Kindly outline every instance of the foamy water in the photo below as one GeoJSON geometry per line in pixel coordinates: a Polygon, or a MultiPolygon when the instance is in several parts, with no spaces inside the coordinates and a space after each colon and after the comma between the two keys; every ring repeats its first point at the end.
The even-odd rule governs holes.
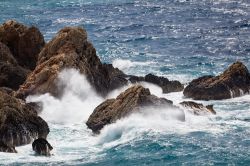
{"type": "MultiPolygon", "coordinates": [[[[2,23],[9,19],[14,19],[28,25],[35,25],[40,29],[47,43],[62,28],[66,26],[77,26],[84,27],[88,33],[88,39],[93,43],[102,62],[111,63],[128,74],[143,76],[149,73],[166,77],[172,80],[179,80],[185,85],[193,79],[205,75],[216,75],[222,72],[232,63],[239,59],[250,69],[250,25],[249,21],[250,15],[250,2],[246,0],[153,0],[125,0],[92,0],[88,1],[78,0],[67,0],[61,1],[49,0],[45,1],[17,0],[10,1],[0,1],[0,19],[2,23]]],[[[30,97],[29,100],[41,102],[45,105],[41,115],[48,123],[51,130],[48,139],[54,148],[52,152],[54,155],[48,158],[35,156],[30,145],[17,148],[19,154],[12,154],[0,153],[0,165],[105,165],[109,166],[118,165],[245,165],[250,164],[250,130],[250,94],[231,99],[218,101],[196,101],[205,104],[214,104],[217,115],[195,116],[184,110],[185,122],[178,121],[175,115],[170,113],[175,110],[149,110],[141,114],[134,114],[105,127],[99,135],[95,135],[86,127],[85,123],[94,108],[105,99],[97,96],[85,78],[76,71],[70,69],[60,74],[59,82],[65,86],[63,98],[57,99],[48,94],[30,97]]],[[[182,92],[163,94],[160,88],[151,84],[143,83],[154,94],[172,100],[176,106],[182,101],[191,100],[183,97],[182,92]]],[[[130,85],[116,90],[110,93],[107,98],[113,98],[130,86],[130,85]]]]}
{"type": "MultiPolygon", "coordinates": [[[[28,101],[43,102],[43,109],[40,116],[46,120],[50,127],[51,131],[47,139],[53,146],[52,156],[48,158],[46,157],[35,156],[30,144],[22,147],[17,147],[18,154],[13,154],[1,153],[0,158],[2,164],[25,164],[32,165],[32,163],[40,164],[51,163],[58,164],[62,163],[72,165],[78,164],[98,163],[108,156],[107,151],[116,147],[132,146],[135,142],[154,138],[159,145],[168,147],[172,145],[167,138],[164,142],[161,137],[172,135],[178,137],[184,137],[193,133],[206,133],[213,137],[222,137],[226,134],[234,132],[236,126],[238,127],[245,128],[245,137],[250,134],[249,123],[246,119],[250,119],[250,111],[249,106],[250,100],[248,95],[237,98],[220,101],[216,101],[202,102],[206,104],[214,104],[218,115],[196,116],[183,109],[164,108],[162,109],[148,108],[140,113],[135,113],[128,117],[123,118],[112,124],[105,126],[99,135],[94,135],[87,127],[85,123],[93,110],[98,104],[105,100],[97,95],[84,76],[74,69],[68,69],[61,72],[58,79],[59,85],[64,85],[63,94],[61,98],[57,99],[48,94],[37,96],[29,96],[28,101]],[[246,106],[240,109],[230,111],[226,108],[232,105],[244,103],[246,106]],[[179,120],[184,117],[185,121],[179,120]]],[[[177,106],[179,102],[185,100],[181,92],[166,94],[162,94],[161,88],[155,85],[143,82],[142,85],[150,89],[151,93],[161,97],[165,97],[174,101],[177,106]]],[[[109,97],[115,97],[120,93],[132,85],[132,84],[116,90],[110,93],[109,97]]],[[[194,140],[194,144],[198,143],[198,140],[194,140]]]]}

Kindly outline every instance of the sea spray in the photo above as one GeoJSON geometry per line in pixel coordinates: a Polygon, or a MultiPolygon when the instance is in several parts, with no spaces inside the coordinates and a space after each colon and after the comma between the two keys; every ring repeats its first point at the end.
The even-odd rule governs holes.
{"type": "Polygon", "coordinates": [[[82,122],[87,120],[89,116],[97,105],[101,103],[104,99],[97,95],[96,93],[89,83],[84,75],[80,74],[77,70],[73,69],[65,69],[59,74],[58,79],[58,86],[63,88],[62,90],[63,94],[61,98],[56,98],[47,93],[39,96],[29,96],[27,99],[28,102],[43,102],[43,109],[41,115],[44,119],[50,122],[61,123],[68,123],[73,124],[82,122]]]}
{"type": "Polygon", "coordinates": [[[121,70],[126,72],[126,73],[130,71],[131,69],[141,67],[149,66],[155,63],[156,62],[149,61],[151,62],[146,61],[146,62],[133,61],[126,59],[118,59],[120,58],[113,60],[112,64],[115,68],[119,68],[121,70]]]}

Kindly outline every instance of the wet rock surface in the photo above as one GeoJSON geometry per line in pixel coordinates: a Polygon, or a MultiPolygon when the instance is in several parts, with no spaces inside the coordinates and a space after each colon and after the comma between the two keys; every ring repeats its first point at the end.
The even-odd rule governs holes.
{"type": "Polygon", "coordinates": [[[157,107],[170,106],[172,105],[172,101],[170,101],[164,98],[159,98],[155,96],[150,93],[149,89],[145,88],[140,85],[136,85],[129,88],[125,91],[120,94],[116,99],[109,99],[105,101],[95,108],[95,109],[89,118],[86,124],[93,132],[97,133],[106,125],[112,123],[121,118],[125,117],[134,112],[136,112],[140,111],[143,107],[152,106],[157,107]]]}
{"type": "Polygon", "coordinates": [[[0,152],[13,153],[17,153],[17,152],[14,146],[10,146],[1,141],[0,142],[0,152]]]}
{"type": "Polygon", "coordinates": [[[189,84],[184,90],[184,96],[192,98],[196,100],[217,100],[226,99],[234,97],[237,97],[244,94],[249,93],[250,87],[250,76],[249,72],[247,68],[244,64],[240,62],[235,62],[237,63],[234,63],[227,69],[221,74],[217,76],[204,76],[194,80],[191,82],[189,84]]]}
{"type": "Polygon", "coordinates": [[[46,138],[49,132],[49,128],[47,124],[43,119],[38,116],[36,110],[30,104],[26,104],[25,101],[16,98],[2,91],[0,91],[0,141],[8,145],[13,147],[30,143],[33,139],[38,138],[36,137],[46,138]]]}
{"type": "Polygon", "coordinates": [[[54,149],[53,148],[47,140],[43,138],[40,138],[36,139],[32,144],[32,146],[33,152],[34,150],[37,155],[49,156],[51,155],[50,151],[54,149]]]}
{"type": "Polygon", "coordinates": [[[212,114],[216,114],[216,111],[213,109],[213,105],[209,105],[205,106],[202,104],[191,101],[183,101],[185,102],[181,102],[180,105],[182,105],[184,107],[190,112],[196,115],[203,115],[212,114]]]}

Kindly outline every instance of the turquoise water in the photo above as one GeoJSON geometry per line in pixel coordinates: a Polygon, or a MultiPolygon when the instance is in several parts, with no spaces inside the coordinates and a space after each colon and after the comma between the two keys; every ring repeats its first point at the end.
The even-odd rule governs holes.
{"type": "MultiPolygon", "coordinates": [[[[171,79],[176,79],[186,84],[193,79],[206,74],[218,74],[228,67],[228,65],[238,60],[242,61],[250,70],[250,2],[246,0],[142,0],[135,1],[131,0],[93,0],[89,1],[79,0],[65,0],[61,1],[51,0],[22,1],[12,0],[2,0],[0,4],[0,21],[3,22],[9,19],[14,19],[29,25],[36,25],[42,32],[47,42],[62,28],[66,26],[82,26],[87,30],[90,41],[94,44],[99,56],[103,62],[110,63],[129,74],[143,75],[149,73],[166,76],[171,79]]],[[[213,104],[218,115],[199,117],[193,116],[185,112],[186,122],[179,122],[167,111],[154,111],[144,115],[136,115],[126,118],[106,127],[98,137],[92,134],[84,124],[95,106],[104,100],[96,95],[89,85],[76,92],[80,86],[88,84],[84,77],[80,75],[75,71],[68,71],[63,77],[67,80],[70,87],[74,88],[65,89],[64,99],[59,100],[47,95],[33,97],[29,100],[43,101],[45,107],[41,116],[48,121],[51,131],[48,139],[54,147],[53,156],[49,158],[34,156],[30,145],[17,148],[19,154],[8,154],[0,153],[0,164],[13,165],[56,165],[60,164],[65,165],[250,165],[250,94],[238,98],[220,101],[201,102],[205,104],[213,104]],[[80,82],[68,81],[72,79],[80,82]]],[[[158,87],[147,85],[154,94],[173,100],[175,104],[184,100],[182,93],[173,93],[163,96],[158,87]]],[[[109,95],[114,97],[126,87],[109,95]]]]}

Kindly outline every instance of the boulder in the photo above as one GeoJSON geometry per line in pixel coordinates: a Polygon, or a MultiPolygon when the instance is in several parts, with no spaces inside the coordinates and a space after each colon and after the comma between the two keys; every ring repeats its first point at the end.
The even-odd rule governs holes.
{"type": "Polygon", "coordinates": [[[136,85],[129,88],[125,91],[120,94],[116,99],[109,99],[105,101],[98,106],[97,106],[93,112],[90,116],[86,124],[94,133],[98,133],[105,125],[112,123],[121,118],[125,117],[134,112],[139,112],[137,111],[143,110],[142,107],[153,106],[155,107],[172,106],[172,101],[170,101],[164,98],[159,98],[151,94],[149,90],[145,88],[140,85],[136,85]]]}
{"type": "Polygon", "coordinates": [[[178,92],[183,90],[184,88],[184,87],[180,82],[175,80],[173,81],[169,81],[167,78],[163,77],[159,77],[152,74],[149,74],[144,77],[130,76],[129,80],[133,83],[139,82],[143,81],[158,85],[159,86],[162,88],[163,93],[178,92]]]}
{"type": "Polygon", "coordinates": [[[17,153],[17,152],[14,146],[10,146],[1,141],[0,142],[0,152],[13,153],[17,153]]]}
{"type": "Polygon", "coordinates": [[[0,26],[0,42],[4,43],[10,50],[14,56],[17,61],[19,65],[27,69],[32,70],[35,68],[39,53],[45,44],[44,38],[38,28],[31,26],[33,27],[28,27],[15,21],[11,20],[6,22],[0,26]]]}
{"type": "Polygon", "coordinates": [[[250,87],[250,75],[247,68],[243,63],[239,62],[235,62],[227,69],[221,74],[217,76],[204,76],[194,80],[184,89],[184,96],[195,99],[196,100],[217,100],[226,99],[234,97],[237,97],[244,94],[249,93],[250,87]]]}
{"type": "Polygon", "coordinates": [[[47,140],[43,138],[39,138],[35,140],[32,144],[32,149],[34,150],[36,154],[40,155],[49,156],[51,155],[50,152],[53,148],[47,140]]]}
{"type": "Polygon", "coordinates": [[[34,139],[39,138],[37,137],[46,138],[49,132],[49,128],[47,124],[43,119],[38,116],[36,111],[32,105],[33,104],[26,104],[23,100],[19,99],[16,98],[8,94],[3,91],[0,91],[0,142],[2,142],[8,145],[9,146],[14,146],[24,145],[29,143],[34,139]]]}
{"type": "Polygon", "coordinates": [[[25,97],[31,94],[41,94],[49,92],[55,96],[60,95],[60,91],[56,85],[57,77],[60,72],[61,71],[66,68],[74,68],[86,76],[88,80],[98,93],[104,96],[110,91],[127,83],[127,80],[120,77],[123,73],[111,65],[102,64],[100,60],[96,54],[96,51],[92,44],[87,40],[87,34],[85,30],[79,27],[66,27],[61,30],[58,33],[49,43],[47,43],[40,53],[39,56],[37,65],[35,69],[29,76],[24,84],[20,88],[17,93],[17,96],[21,97],[25,97]]]}
{"type": "Polygon", "coordinates": [[[181,105],[186,108],[187,108],[187,110],[195,115],[201,115],[212,114],[216,114],[215,110],[213,109],[213,105],[209,105],[205,106],[202,104],[191,101],[183,101],[185,102],[181,102],[180,105],[181,105]]]}

